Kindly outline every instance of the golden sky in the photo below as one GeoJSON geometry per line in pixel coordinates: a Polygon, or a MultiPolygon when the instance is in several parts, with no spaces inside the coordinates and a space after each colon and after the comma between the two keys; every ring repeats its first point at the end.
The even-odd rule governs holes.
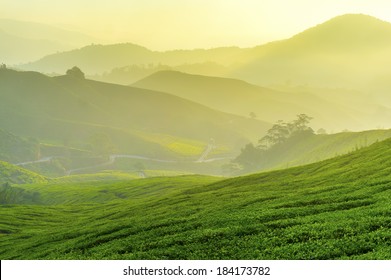
{"type": "Polygon", "coordinates": [[[0,0],[0,18],[7,18],[46,23],[82,32],[98,38],[104,43],[130,42],[139,44],[155,50],[159,50],[183,48],[206,48],[220,46],[237,46],[248,47],[264,43],[269,41],[287,38],[307,28],[327,20],[335,16],[347,13],[364,13],[391,22],[391,1],[387,0],[236,0],[111,0],[107,1],[93,0],[0,0]]]}

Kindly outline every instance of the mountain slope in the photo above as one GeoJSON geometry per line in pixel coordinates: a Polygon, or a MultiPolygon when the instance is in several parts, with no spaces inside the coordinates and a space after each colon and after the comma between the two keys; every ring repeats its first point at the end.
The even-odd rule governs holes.
{"type": "Polygon", "coordinates": [[[36,140],[32,139],[24,139],[6,131],[0,129],[0,160],[15,163],[34,159],[38,157],[40,152],[39,144],[36,140]]]}
{"type": "Polygon", "coordinates": [[[58,50],[67,49],[59,43],[46,40],[41,40],[25,38],[16,36],[8,33],[2,30],[0,24],[0,51],[2,55],[1,58],[1,63],[12,64],[16,64],[22,62],[34,61],[39,58],[48,53],[54,52],[58,50]],[[26,48],[27,45],[30,48],[26,48]]]}
{"type": "Polygon", "coordinates": [[[103,45],[91,45],[75,50],[48,55],[34,62],[20,66],[23,70],[31,70],[49,73],[55,72],[62,73],[66,70],[76,65],[83,69],[87,75],[101,74],[112,69],[132,65],[145,65],[164,64],[170,66],[186,64],[202,63],[211,61],[226,65],[231,63],[245,50],[235,47],[227,48],[184,50],[177,50],[162,52],[152,51],[139,45],[128,43],[123,44],[103,45]],[[227,57],[233,57],[228,60],[227,57]]]}
{"type": "Polygon", "coordinates": [[[328,130],[341,130],[348,128],[357,130],[368,129],[378,126],[380,121],[384,120],[384,115],[377,115],[373,112],[379,107],[372,101],[364,98],[362,93],[355,93],[355,99],[346,103],[345,92],[338,92],[338,97],[331,88],[326,90],[301,88],[292,88],[280,90],[274,90],[253,85],[240,80],[188,74],[174,71],[159,71],[133,84],[133,86],[154,90],[164,91],[208,106],[226,112],[247,116],[252,112],[259,118],[273,123],[280,119],[287,121],[302,113],[312,116],[314,127],[322,127],[328,130]]]}
{"type": "Polygon", "coordinates": [[[25,184],[40,183],[44,183],[48,181],[45,177],[38,174],[30,171],[10,164],[6,162],[0,161],[0,184],[8,183],[17,184],[25,184]]]}
{"type": "MultiPolygon", "coordinates": [[[[119,68],[146,65],[157,68],[161,64],[186,71],[186,64],[200,64],[211,63],[220,66],[212,71],[205,67],[191,68],[191,74],[217,75],[244,80],[259,85],[284,84],[288,82],[295,85],[307,84],[312,86],[331,87],[342,87],[346,88],[371,90],[376,79],[382,78],[391,74],[388,66],[391,62],[391,57],[388,51],[391,45],[391,24],[366,15],[356,14],[347,14],[332,19],[302,32],[288,39],[274,42],[248,49],[232,48],[220,48],[205,50],[179,50],[164,52],[155,52],[133,44],[123,44],[103,46],[99,45],[88,46],[81,49],[50,55],[30,64],[22,65],[23,69],[39,71],[50,73],[54,72],[62,73],[67,69],[75,65],[82,67],[88,75],[102,74],[115,68],[119,68]]],[[[126,71],[120,70],[122,76],[126,75],[126,71]]]]}
{"type": "Polygon", "coordinates": [[[264,170],[278,169],[307,164],[323,160],[334,157],[338,155],[350,153],[379,141],[382,141],[391,137],[391,130],[370,130],[372,131],[352,132],[345,132],[334,134],[315,134],[308,131],[294,134],[284,142],[273,146],[266,151],[255,149],[251,145],[242,150],[242,154],[233,161],[243,165],[244,169],[241,173],[258,172],[264,170]]]}
{"type": "Polygon", "coordinates": [[[369,16],[352,14],[340,16],[298,34],[289,39],[260,46],[249,51],[247,62],[233,71],[230,75],[258,84],[283,84],[289,81],[294,84],[308,84],[315,86],[344,87],[358,89],[368,86],[369,82],[379,75],[390,74],[389,67],[391,56],[388,51],[391,45],[391,23],[385,22],[369,16]]]}
{"type": "Polygon", "coordinates": [[[194,140],[200,141],[206,145],[212,137],[217,145],[228,146],[231,151],[237,149],[249,138],[254,138],[268,127],[268,123],[219,112],[190,101],[164,93],[82,79],[75,79],[69,76],[63,76],[51,78],[35,72],[18,72],[10,70],[0,70],[0,79],[1,114],[0,123],[1,127],[19,135],[31,136],[59,143],[70,142],[84,149],[88,145],[94,145],[98,149],[107,148],[107,152],[114,148],[119,152],[147,155],[157,157],[173,156],[174,154],[156,142],[159,138],[169,136],[187,141],[194,140]]]}
{"type": "Polygon", "coordinates": [[[33,186],[24,188],[38,193],[42,199],[52,205],[2,207],[0,222],[2,237],[0,255],[3,259],[93,259],[319,259],[390,259],[391,230],[390,205],[391,191],[390,187],[391,139],[346,155],[306,166],[213,182],[209,179],[189,176],[169,179],[156,178],[137,181],[96,185],[86,183],[81,186],[33,186]],[[32,214],[39,216],[39,220],[30,221],[32,214]],[[31,238],[24,238],[27,233],[31,238]]]}

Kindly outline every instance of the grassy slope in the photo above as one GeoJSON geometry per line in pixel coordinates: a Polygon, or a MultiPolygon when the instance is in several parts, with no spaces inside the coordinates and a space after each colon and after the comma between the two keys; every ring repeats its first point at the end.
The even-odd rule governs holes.
{"type": "Polygon", "coordinates": [[[354,151],[372,144],[379,141],[382,141],[391,137],[391,130],[370,130],[372,131],[352,132],[345,132],[334,134],[328,134],[320,135],[308,133],[300,134],[293,136],[284,143],[273,147],[265,154],[260,157],[260,161],[258,165],[254,166],[251,170],[247,170],[247,172],[258,172],[262,170],[285,168],[307,164],[323,160],[354,151]]]}
{"type": "Polygon", "coordinates": [[[0,126],[20,135],[29,135],[59,143],[67,142],[84,149],[93,135],[102,134],[110,135],[113,146],[121,153],[135,153],[158,157],[172,157],[178,155],[175,150],[169,147],[170,143],[162,144],[155,140],[164,136],[171,136],[174,144],[179,141],[185,145],[191,145],[195,141],[204,145],[212,138],[219,144],[238,148],[245,139],[249,139],[267,128],[267,124],[262,122],[219,112],[193,102],[164,93],[86,80],[73,80],[66,76],[50,78],[35,72],[19,72],[4,70],[0,72],[0,93],[2,100],[0,104],[0,126]]]}
{"type": "Polygon", "coordinates": [[[36,159],[36,158],[39,153],[39,144],[32,139],[24,139],[6,131],[0,129],[0,160],[15,163],[30,160],[36,159]]]}
{"type": "Polygon", "coordinates": [[[75,185],[29,186],[30,190],[40,193],[41,203],[50,205],[7,205],[1,207],[0,230],[2,234],[0,253],[1,259],[54,259],[59,258],[86,259],[391,259],[391,212],[390,139],[353,153],[310,165],[278,171],[218,181],[212,178],[187,176],[171,178],[157,178],[105,184],[89,183],[75,185]]]}
{"type": "Polygon", "coordinates": [[[44,177],[40,175],[25,169],[9,164],[10,163],[0,161],[0,184],[5,183],[24,184],[39,183],[43,183],[47,181],[48,180],[44,177]]]}

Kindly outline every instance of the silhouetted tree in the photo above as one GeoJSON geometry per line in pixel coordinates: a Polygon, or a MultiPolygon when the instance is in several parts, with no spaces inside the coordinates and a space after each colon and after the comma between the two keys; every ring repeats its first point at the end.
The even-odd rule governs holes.
{"type": "Polygon", "coordinates": [[[292,133],[298,131],[304,131],[310,129],[311,129],[308,125],[312,118],[305,114],[299,114],[298,116],[297,114],[297,119],[288,124],[290,132],[292,133]]]}
{"type": "Polygon", "coordinates": [[[273,127],[267,131],[267,134],[258,141],[258,148],[263,149],[267,149],[274,145],[283,143],[287,139],[293,134],[300,132],[307,131],[314,132],[308,125],[312,117],[310,117],[305,114],[299,114],[296,119],[291,122],[287,123],[281,120],[277,121],[277,123],[273,125],[273,127]]]}
{"type": "Polygon", "coordinates": [[[81,79],[79,80],[85,79],[85,75],[78,67],[74,66],[73,68],[69,69],[66,71],[66,75],[76,79],[81,79]]]}
{"type": "Polygon", "coordinates": [[[290,134],[289,125],[281,120],[280,120],[275,124],[274,124],[272,128],[268,130],[266,135],[259,140],[259,146],[257,147],[261,148],[266,149],[276,144],[278,144],[284,142],[285,140],[289,135],[290,134]]]}

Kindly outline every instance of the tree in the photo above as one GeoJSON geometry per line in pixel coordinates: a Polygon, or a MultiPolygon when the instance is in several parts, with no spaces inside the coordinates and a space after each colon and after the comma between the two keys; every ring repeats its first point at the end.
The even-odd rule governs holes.
{"type": "Polygon", "coordinates": [[[73,78],[81,80],[85,79],[85,75],[78,67],[74,66],[73,68],[69,69],[66,71],[66,75],[73,78]]]}
{"type": "Polygon", "coordinates": [[[289,126],[291,133],[295,132],[296,131],[303,131],[311,129],[308,125],[309,123],[313,118],[305,114],[299,114],[298,116],[297,114],[297,119],[293,121],[289,124],[289,126]]]}
{"type": "Polygon", "coordinates": [[[246,167],[252,166],[260,158],[263,151],[262,150],[255,147],[252,143],[248,143],[245,147],[241,149],[241,153],[235,160],[235,162],[246,167]]]}
{"type": "Polygon", "coordinates": [[[266,135],[259,140],[259,148],[266,148],[266,149],[276,144],[282,143],[286,140],[290,133],[289,126],[286,122],[285,124],[282,120],[278,120],[277,123],[272,126],[272,128],[268,130],[266,135]]]}
{"type": "Polygon", "coordinates": [[[277,121],[277,123],[273,125],[271,129],[268,130],[266,135],[257,142],[259,143],[258,148],[265,150],[277,144],[280,144],[286,141],[290,137],[294,134],[300,132],[309,132],[313,133],[313,130],[308,125],[312,118],[304,114],[297,115],[297,119],[292,121],[293,122],[286,123],[282,120],[277,121]]]}

